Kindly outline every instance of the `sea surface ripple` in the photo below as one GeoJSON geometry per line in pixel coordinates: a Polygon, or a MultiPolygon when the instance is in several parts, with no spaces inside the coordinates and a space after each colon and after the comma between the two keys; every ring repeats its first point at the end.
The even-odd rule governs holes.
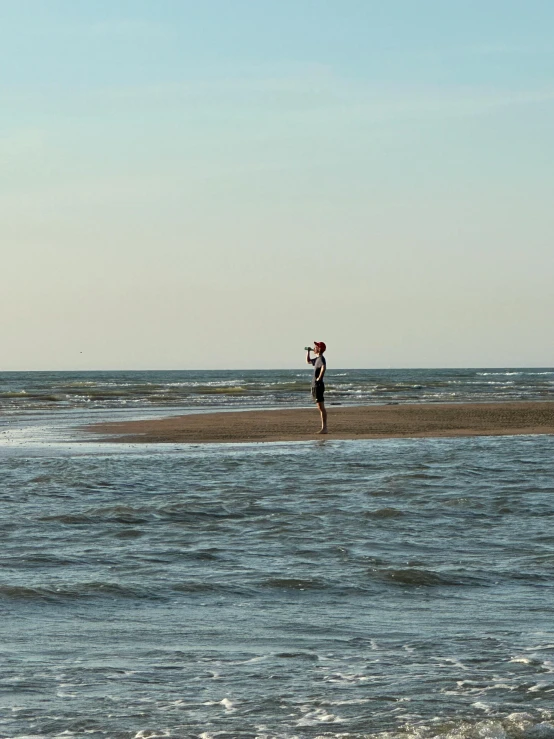
{"type": "Polygon", "coordinates": [[[554,532],[554,437],[523,436],[245,445],[122,446],[68,443],[5,449],[0,456],[0,567],[0,737],[224,738],[323,737],[546,739],[554,737],[554,532]]]}
{"type": "MultiPolygon", "coordinates": [[[[310,366],[303,369],[279,370],[174,371],[0,372],[0,413],[9,414],[68,411],[73,409],[96,410],[106,409],[143,412],[155,409],[216,409],[224,403],[227,408],[277,407],[305,405],[309,402],[310,366]]],[[[488,402],[518,400],[554,400],[554,368],[452,369],[337,369],[330,364],[326,374],[327,402],[345,405],[431,402],[488,402]]]]}

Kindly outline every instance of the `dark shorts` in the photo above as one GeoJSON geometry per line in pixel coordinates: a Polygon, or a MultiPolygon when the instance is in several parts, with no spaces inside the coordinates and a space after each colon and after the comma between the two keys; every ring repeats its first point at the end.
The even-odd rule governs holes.
{"type": "Polygon", "coordinates": [[[317,382],[311,387],[312,397],[315,403],[324,402],[324,398],[325,386],[323,381],[317,382]]]}

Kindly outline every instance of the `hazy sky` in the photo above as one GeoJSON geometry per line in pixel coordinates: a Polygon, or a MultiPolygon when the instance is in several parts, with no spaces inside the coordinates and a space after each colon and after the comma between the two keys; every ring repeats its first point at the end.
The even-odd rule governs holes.
{"type": "Polygon", "coordinates": [[[0,369],[234,368],[303,366],[303,347],[314,339],[327,341],[329,367],[383,367],[553,365],[554,267],[554,1],[541,0],[0,0],[0,369]]]}

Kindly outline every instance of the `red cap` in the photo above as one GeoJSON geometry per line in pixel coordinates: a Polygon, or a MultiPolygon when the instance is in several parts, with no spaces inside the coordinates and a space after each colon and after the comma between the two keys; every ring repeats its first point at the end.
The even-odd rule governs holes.
{"type": "Polygon", "coordinates": [[[324,352],[326,350],[326,346],[325,342],[321,341],[322,342],[314,341],[314,345],[317,347],[319,347],[320,352],[324,352]]]}

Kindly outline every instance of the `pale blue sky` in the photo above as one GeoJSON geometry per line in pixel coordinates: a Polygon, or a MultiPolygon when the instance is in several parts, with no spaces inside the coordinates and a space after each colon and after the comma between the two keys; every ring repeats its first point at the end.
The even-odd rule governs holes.
{"type": "Polygon", "coordinates": [[[554,3],[545,1],[288,0],[0,0],[0,311],[1,369],[287,367],[303,364],[302,346],[316,338],[328,342],[330,365],[339,367],[554,365],[550,322],[554,309],[553,189],[554,71],[554,3]]]}

